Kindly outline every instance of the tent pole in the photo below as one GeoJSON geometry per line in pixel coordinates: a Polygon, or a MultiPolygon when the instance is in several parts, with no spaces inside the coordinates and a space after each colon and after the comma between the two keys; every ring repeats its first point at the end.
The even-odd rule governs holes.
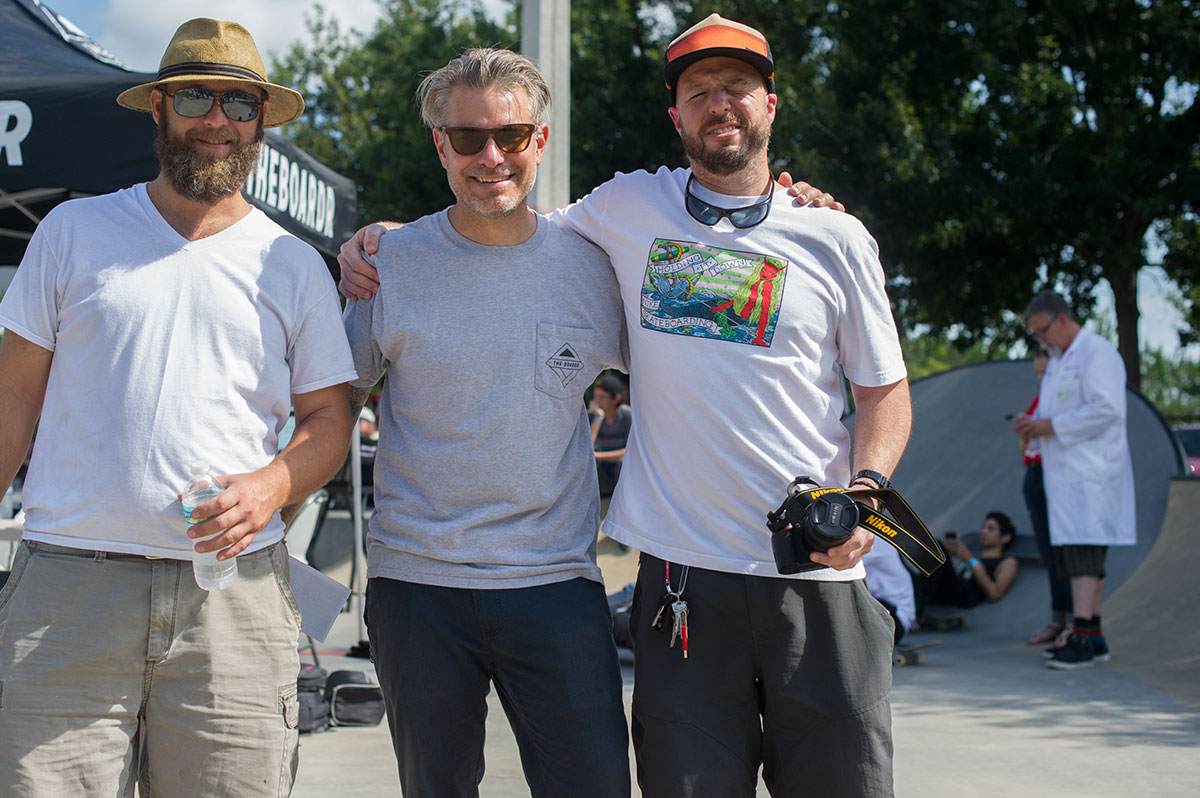
{"type": "Polygon", "coordinates": [[[363,509],[360,437],[358,418],[353,423],[350,449],[352,496],[353,544],[353,582],[351,586],[352,596],[357,599],[357,625],[360,641],[367,639],[363,618],[365,607],[365,565],[363,553],[364,530],[363,525],[363,509]]]}

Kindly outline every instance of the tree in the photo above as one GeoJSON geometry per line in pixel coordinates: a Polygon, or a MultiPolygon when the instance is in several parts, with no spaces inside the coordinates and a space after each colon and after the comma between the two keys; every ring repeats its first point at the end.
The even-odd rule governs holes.
{"type": "Polygon", "coordinates": [[[1156,230],[1159,240],[1167,244],[1168,251],[1163,261],[1164,270],[1175,279],[1181,294],[1175,304],[1185,318],[1186,326],[1179,331],[1180,343],[1186,345],[1200,342],[1200,269],[1200,222],[1193,213],[1189,215],[1181,215],[1171,220],[1160,221],[1156,230]]]}
{"type": "Polygon", "coordinates": [[[954,342],[944,337],[928,335],[918,335],[902,338],[901,344],[907,369],[907,377],[910,382],[962,366],[982,362],[1008,359],[1007,352],[996,350],[980,340],[961,348],[954,342]]]}
{"type": "MultiPolygon", "coordinates": [[[[284,131],[316,156],[358,184],[360,221],[382,218],[413,219],[453,203],[442,167],[435,156],[430,134],[421,124],[413,98],[422,77],[471,46],[497,46],[520,50],[519,11],[510,11],[504,25],[486,19],[477,0],[385,0],[383,17],[368,35],[348,38],[320,7],[309,21],[310,44],[297,43],[273,68],[277,79],[304,87],[307,107],[303,116],[284,131]]],[[[576,0],[572,4],[571,197],[580,197],[617,172],[683,162],[683,151],[666,115],[668,96],[662,81],[662,32],[654,20],[670,13],[663,8],[657,18],[648,11],[659,4],[619,0],[576,0]]],[[[569,146],[551,130],[551,146],[569,146]]]]}
{"type": "Polygon", "coordinates": [[[301,119],[284,129],[302,147],[355,182],[359,190],[359,221],[387,218],[411,220],[447,206],[454,201],[428,131],[422,125],[414,98],[422,77],[472,46],[520,46],[515,28],[494,23],[485,16],[478,0],[385,0],[383,15],[372,32],[360,37],[347,37],[319,6],[309,22],[312,45],[294,44],[285,57],[273,66],[272,74],[285,84],[303,87],[307,106],[301,119]]]}
{"type": "Polygon", "coordinates": [[[879,239],[899,319],[909,329],[925,324],[935,334],[959,324],[961,342],[998,333],[1012,340],[1023,333],[1018,315],[1033,292],[1043,286],[1062,288],[1084,318],[1091,312],[1091,291],[1103,277],[1113,284],[1120,346],[1132,383],[1139,383],[1136,275],[1146,261],[1146,235],[1154,227],[1169,250],[1163,267],[1184,285],[1199,278],[1195,200],[1200,194],[1200,109],[1193,97],[1200,78],[1200,22],[1192,0],[1105,2],[1098,0],[847,0],[825,4],[790,4],[785,15],[773,0],[732,3],[733,16],[766,29],[775,49],[781,88],[773,154],[819,185],[834,189],[879,239]]]}
{"type": "MultiPolygon", "coordinates": [[[[1191,0],[1123,2],[1041,0],[1028,3],[1018,27],[997,49],[999,64],[986,74],[993,93],[986,106],[1013,117],[1024,112],[1020,99],[1031,83],[1020,79],[1020,69],[1042,71],[1048,81],[1058,77],[1065,87],[1047,104],[1063,121],[1070,112],[1070,126],[1062,140],[1051,145],[1040,160],[1046,178],[1028,180],[1030,190],[1053,185],[1060,200],[1046,256],[1052,271],[1074,278],[1080,289],[1089,290],[1101,275],[1113,286],[1119,347],[1133,386],[1140,385],[1137,290],[1137,273],[1146,263],[1146,237],[1156,225],[1176,227],[1194,214],[1200,191],[1200,106],[1184,95],[1200,81],[1200,10],[1191,0]]],[[[1200,261],[1170,238],[1169,274],[1178,279],[1200,271],[1200,261]]]]}
{"type": "Polygon", "coordinates": [[[1145,386],[1144,395],[1171,421],[1193,420],[1200,418],[1200,363],[1187,359],[1181,351],[1172,356],[1157,348],[1145,348],[1142,353],[1143,374],[1145,386]]]}
{"type": "Polygon", "coordinates": [[[615,172],[679,165],[686,161],[679,139],[666,115],[670,99],[663,80],[665,26],[656,24],[658,18],[672,18],[664,4],[619,0],[572,0],[571,133],[571,196],[576,199],[612,177],[615,172]]]}
{"type": "MultiPolygon", "coordinates": [[[[1010,343],[1025,335],[1020,313],[1035,290],[1048,285],[1063,291],[1082,319],[1091,315],[1096,283],[1107,278],[1115,294],[1119,346],[1133,384],[1139,384],[1136,276],[1146,261],[1146,235],[1152,230],[1167,249],[1162,266],[1183,290],[1186,309],[1200,321],[1200,225],[1195,198],[1200,196],[1200,47],[1200,21],[1195,0],[833,0],[741,0],[702,6],[681,0],[576,0],[572,7],[572,196],[579,196],[617,171],[684,162],[675,133],[661,115],[667,100],[661,76],[662,50],[677,30],[714,10],[765,30],[775,52],[779,101],[771,163],[838,194],[878,239],[901,329],[952,336],[956,347],[1010,343]]],[[[476,0],[386,0],[384,18],[372,34],[347,44],[331,21],[318,14],[312,49],[292,48],[281,72],[306,87],[311,106],[291,135],[360,185],[362,218],[414,218],[452,201],[411,99],[421,75],[470,45],[519,46],[515,13],[501,26],[485,19],[476,0]]]]}

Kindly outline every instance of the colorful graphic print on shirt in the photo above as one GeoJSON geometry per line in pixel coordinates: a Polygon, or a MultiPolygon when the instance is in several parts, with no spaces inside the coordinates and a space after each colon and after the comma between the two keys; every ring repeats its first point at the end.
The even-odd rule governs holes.
{"type": "Polygon", "coordinates": [[[655,239],[650,250],[644,283],[641,292],[641,325],[645,328],[667,333],[769,347],[775,330],[783,295],[788,261],[782,258],[756,253],[722,249],[702,244],[655,239]]]}

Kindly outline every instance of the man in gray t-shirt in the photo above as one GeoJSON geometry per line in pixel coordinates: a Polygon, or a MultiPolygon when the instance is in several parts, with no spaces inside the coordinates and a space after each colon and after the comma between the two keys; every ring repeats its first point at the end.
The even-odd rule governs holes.
{"type": "Polygon", "coordinates": [[[382,285],[374,299],[349,304],[345,319],[359,377],[352,390],[354,412],[385,373],[375,477],[375,506],[369,533],[367,622],[405,795],[474,795],[481,775],[486,694],[493,683],[512,723],[532,795],[617,796],[629,794],[628,740],[611,621],[594,555],[600,504],[584,392],[603,368],[628,369],[623,314],[614,275],[602,250],[534,213],[525,204],[550,131],[542,121],[550,92],[530,61],[506,50],[471,50],[426,78],[419,91],[423,114],[457,200],[451,208],[384,235],[376,257],[382,285]]]}

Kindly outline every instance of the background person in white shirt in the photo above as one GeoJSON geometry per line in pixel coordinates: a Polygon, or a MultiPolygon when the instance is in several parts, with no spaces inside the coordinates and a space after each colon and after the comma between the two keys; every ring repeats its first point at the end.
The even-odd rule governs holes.
{"type": "Polygon", "coordinates": [[[1065,645],[1055,649],[1046,665],[1059,671],[1090,667],[1096,661],[1107,661],[1109,654],[1100,619],[1105,572],[1104,560],[1108,545],[1133,545],[1136,541],[1134,482],[1126,428],[1126,371],[1118,351],[1106,340],[1079,325],[1065,300],[1052,291],[1042,291],[1031,300],[1024,315],[1028,331],[1050,351],[1051,359],[1041,383],[1037,408],[1033,417],[1023,414],[1013,421],[1013,430],[1023,438],[1038,438],[1041,450],[1051,538],[1059,572],[1070,579],[1075,629],[1065,645]]]}

